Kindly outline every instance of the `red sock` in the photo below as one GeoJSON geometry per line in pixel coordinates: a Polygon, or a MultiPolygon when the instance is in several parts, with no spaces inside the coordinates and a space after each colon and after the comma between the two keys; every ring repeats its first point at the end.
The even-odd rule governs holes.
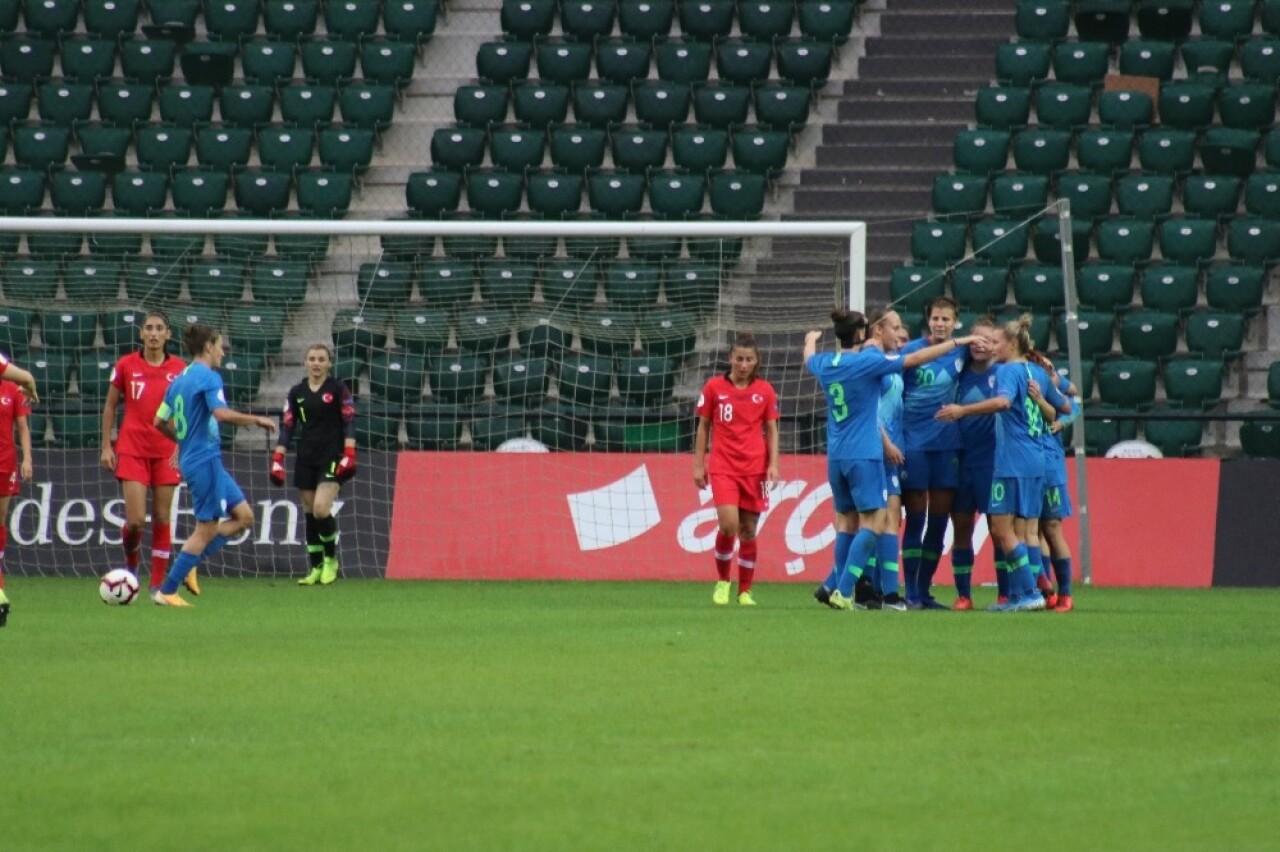
{"type": "Polygon", "coordinates": [[[122,528],[122,545],[124,550],[126,565],[130,570],[135,572],[138,566],[142,536],[141,530],[132,533],[125,524],[122,528]]]}
{"type": "Polygon", "coordinates": [[[168,523],[153,523],[151,549],[151,566],[150,587],[158,587],[163,584],[169,568],[171,552],[171,529],[168,523]]]}
{"type": "Polygon", "coordinates": [[[3,572],[4,564],[4,554],[7,541],[7,527],[4,523],[0,523],[0,589],[4,588],[4,576],[3,572]]]}
{"type": "Polygon", "coordinates": [[[738,562],[739,570],[739,594],[750,591],[754,576],[757,556],[757,541],[754,539],[741,542],[739,546],[738,562]]]}
{"type": "Polygon", "coordinates": [[[727,535],[722,532],[718,532],[715,541],[714,559],[719,580],[728,582],[731,578],[731,570],[735,536],[727,535]]]}

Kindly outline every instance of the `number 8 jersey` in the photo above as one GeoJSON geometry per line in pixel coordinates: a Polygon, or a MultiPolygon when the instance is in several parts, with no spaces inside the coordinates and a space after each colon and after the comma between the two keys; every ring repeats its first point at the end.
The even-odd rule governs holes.
{"type": "Polygon", "coordinates": [[[827,409],[828,458],[838,460],[883,460],[883,446],[878,415],[882,377],[903,371],[903,361],[897,354],[891,355],[876,347],[869,346],[860,351],[820,352],[809,358],[805,368],[818,379],[826,397],[827,409]]]}
{"type": "Polygon", "coordinates": [[[115,451],[120,455],[149,459],[171,457],[175,444],[153,426],[156,413],[164,399],[168,388],[187,366],[182,359],[168,354],[160,365],[150,365],[140,351],[122,356],[113,369],[110,382],[119,392],[124,402],[124,414],[119,428],[115,451]]]}

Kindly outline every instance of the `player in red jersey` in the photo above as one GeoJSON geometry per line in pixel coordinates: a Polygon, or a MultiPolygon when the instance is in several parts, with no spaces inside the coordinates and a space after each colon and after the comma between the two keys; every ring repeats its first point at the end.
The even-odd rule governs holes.
{"type": "MultiPolygon", "coordinates": [[[[17,382],[6,379],[0,381],[0,627],[5,626],[10,609],[10,603],[4,591],[4,557],[7,535],[10,499],[19,493],[21,482],[29,481],[33,476],[31,436],[28,421],[30,407],[27,396],[17,382]],[[17,449],[20,444],[22,457],[20,464],[17,449]],[[18,441],[15,445],[14,430],[17,426],[18,441]]],[[[12,375],[19,379],[31,379],[30,374],[10,364],[4,356],[0,354],[0,367],[6,377],[12,375]]],[[[34,382],[23,382],[34,391],[34,382]]]]}
{"type": "MultiPolygon", "coordinates": [[[[150,592],[154,599],[168,571],[171,552],[170,512],[175,488],[182,480],[176,463],[176,445],[152,426],[153,422],[169,386],[187,366],[185,361],[168,353],[166,346],[172,334],[167,318],[157,310],[146,313],[140,334],[143,348],[120,358],[113,371],[103,410],[101,464],[120,481],[125,502],[125,520],[121,530],[126,566],[137,573],[147,508],[147,491],[152,490],[152,526],[150,592]],[[124,412],[114,449],[110,441],[120,401],[124,403],[124,412]]],[[[185,583],[192,594],[200,594],[193,573],[185,583]]]]}
{"type": "Polygon", "coordinates": [[[710,484],[719,523],[714,554],[718,578],[712,598],[716,605],[728,605],[734,544],[738,539],[739,605],[755,606],[751,589],[757,558],[756,528],[760,514],[768,508],[767,484],[778,480],[779,433],[778,428],[779,410],[776,392],[769,382],[758,376],[760,353],[753,334],[743,332],[738,335],[730,355],[730,370],[709,379],[699,397],[696,410],[698,419],[694,454],[693,481],[700,490],[710,484]],[[711,439],[710,462],[706,461],[709,435],[711,439]]]}

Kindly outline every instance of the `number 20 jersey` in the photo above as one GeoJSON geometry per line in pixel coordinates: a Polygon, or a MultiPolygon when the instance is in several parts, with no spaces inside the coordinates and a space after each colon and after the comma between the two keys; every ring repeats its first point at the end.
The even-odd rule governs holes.
{"type": "Polygon", "coordinates": [[[115,449],[118,454],[142,458],[169,458],[173,453],[176,445],[154,427],[154,419],[170,385],[187,367],[182,359],[168,355],[160,365],[150,365],[141,352],[134,352],[121,357],[113,369],[110,382],[119,392],[124,404],[124,413],[119,430],[115,449]]]}

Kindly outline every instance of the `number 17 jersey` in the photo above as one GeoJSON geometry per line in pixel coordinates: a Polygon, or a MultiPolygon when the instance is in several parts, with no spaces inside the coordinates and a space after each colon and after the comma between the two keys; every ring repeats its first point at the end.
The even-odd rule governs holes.
{"type": "Polygon", "coordinates": [[[151,365],[139,350],[121,357],[113,369],[110,382],[119,392],[125,405],[115,449],[117,454],[142,458],[169,458],[173,453],[176,445],[154,427],[156,413],[170,385],[185,370],[186,364],[182,359],[169,355],[158,365],[151,365]]]}

